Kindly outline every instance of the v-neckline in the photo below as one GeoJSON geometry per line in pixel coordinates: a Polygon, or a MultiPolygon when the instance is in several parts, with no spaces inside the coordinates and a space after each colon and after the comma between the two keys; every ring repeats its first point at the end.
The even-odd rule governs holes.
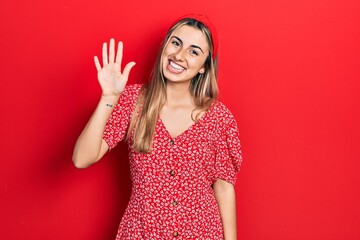
{"type": "Polygon", "coordinates": [[[172,136],[161,118],[160,114],[158,117],[158,122],[160,122],[169,138],[173,140],[181,138],[184,134],[185,135],[204,120],[215,105],[215,102],[213,102],[207,111],[200,117],[198,121],[196,121],[183,131],[179,134],[175,136],[172,136]]]}
{"type": "Polygon", "coordinates": [[[184,135],[194,127],[194,125],[199,124],[197,123],[201,120],[200,119],[197,121],[193,123],[187,128],[179,134],[175,136],[172,136],[170,133],[168,129],[162,120],[160,116],[159,117],[159,121],[164,129],[169,138],[171,138],[173,140],[178,139],[183,135],[184,135]]]}

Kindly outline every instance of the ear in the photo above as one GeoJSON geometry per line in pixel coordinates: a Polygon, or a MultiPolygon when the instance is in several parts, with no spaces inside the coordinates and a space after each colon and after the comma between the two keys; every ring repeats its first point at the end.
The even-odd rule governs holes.
{"type": "Polygon", "coordinates": [[[203,74],[205,71],[205,67],[202,67],[199,71],[200,74],[203,74]]]}

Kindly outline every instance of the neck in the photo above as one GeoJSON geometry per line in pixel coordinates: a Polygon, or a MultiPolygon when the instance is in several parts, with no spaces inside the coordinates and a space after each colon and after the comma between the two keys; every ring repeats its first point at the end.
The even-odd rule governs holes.
{"type": "Polygon", "coordinates": [[[192,104],[192,97],[189,88],[189,82],[179,83],[167,82],[166,86],[167,104],[181,105],[186,104],[192,104]]]}

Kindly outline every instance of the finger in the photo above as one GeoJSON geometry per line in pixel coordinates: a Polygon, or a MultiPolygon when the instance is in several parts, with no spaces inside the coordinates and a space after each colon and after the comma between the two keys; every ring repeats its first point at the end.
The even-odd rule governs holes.
{"type": "Polygon", "coordinates": [[[119,64],[121,66],[122,59],[123,53],[123,42],[119,41],[118,46],[116,57],[116,60],[115,60],[117,64],[119,64]]]}
{"type": "Polygon", "coordinates": [[[97,56],[94,57],[95,66],[98,72],[99,71],[101,70],[101,66],[99,60],[97,56]]]}
{"type": "Polygon", "coordinates": [[[109,63],[114,63],[115,55],[115,41],[112,37],[110,40],[109,53],[109,63]]]}
{"type": "Polygon", "coordinates": [[[107,43],[105,43],[107,42],[103,43],[102,52],[103,64],[104,66],[108,64],[108,60],[107,49],[107,43]]]}
{"type": "Polygon", "coordinates": [[[123,73],[123,74],[127,79],[129,75],[131,70],[136,63],[134,62],[129,62],[125,67],[123,73]]]}

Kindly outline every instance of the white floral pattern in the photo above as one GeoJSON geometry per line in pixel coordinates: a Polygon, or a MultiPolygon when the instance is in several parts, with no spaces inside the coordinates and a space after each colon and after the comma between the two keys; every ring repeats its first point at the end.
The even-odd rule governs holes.
{"type": "MultiPolygon", "coordinates": [[[[212,184],[219,178],[235,184],[236,174],[239,170],[242,159],[237,124],[232,114],[221,102],[216,101],[203,117],[184,132],[175,138],[171,137],[160,118],[156,126],[152,152],[147,154],[135,152],[129,145],[129,154],[132,189],[129,203],[120,223],[116,239],[223,239],[223,227],[217,203],[215,199],[212,184]]],[[[141,85],[128,85],[122,94],[107,123],[104,133],[104,138],[110,149],[114,148],[118,142],[124,139],[139,92],[141,85]]]]}

